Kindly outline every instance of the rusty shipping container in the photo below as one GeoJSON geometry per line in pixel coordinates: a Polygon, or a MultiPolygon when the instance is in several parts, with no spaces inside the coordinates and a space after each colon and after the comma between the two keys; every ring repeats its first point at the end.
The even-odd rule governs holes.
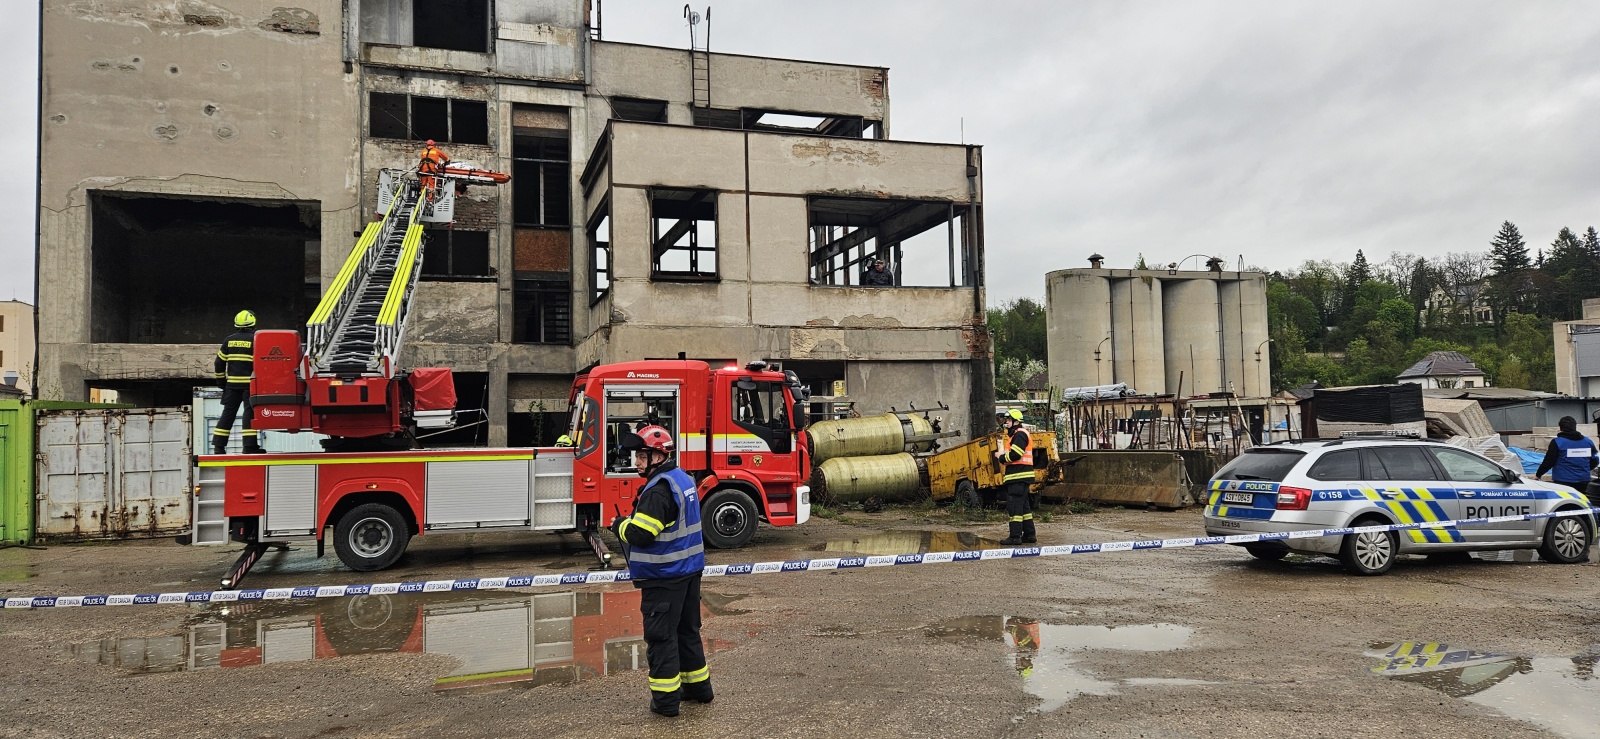
{"type": "Polygon", "coordinates": [[[189,414],[182,408],[139,409],[39,410],[36,417],[36,537],[40,539],[73,540],[167,536],[188,532],[192,497],[191,423],[189,414]]]}

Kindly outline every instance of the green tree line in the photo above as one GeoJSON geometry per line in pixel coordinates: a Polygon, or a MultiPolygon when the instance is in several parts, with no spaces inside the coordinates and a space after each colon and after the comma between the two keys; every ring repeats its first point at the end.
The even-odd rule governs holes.
{"type": "Polygon", "coordinates": [[[1274,389],[1288,389],[1314,380],[1325,386],[1386,383],[1432,351],[1458,351],[1472,359],[1496,386],[1555,391],[1552,322],[1580,318],[1583,299],[1600,297],[1600,236],[1592,226],[1581,235],[1563,227],[1549,247],[1530,251],[1518,228],[1507,220],[1490,241],[1488,252],[1455,252],[1431,259],[1399,252],[1374,265],[1359,249],[1351,262],[1307,261],[1294,270],[1270,272],[1267,286],[1269,329],[1273,341],[1272,378],[1274,389]]]}

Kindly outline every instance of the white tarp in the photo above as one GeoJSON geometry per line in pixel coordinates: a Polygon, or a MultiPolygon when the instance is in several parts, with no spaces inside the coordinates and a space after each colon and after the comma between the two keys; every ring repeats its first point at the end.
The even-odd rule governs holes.
{"type": "Polygon", "coordinates": [[[1135,393],[1124,383],[1107,385],[1067,388],[1062,391],[1063,400],[1069,401],[1078,400],[1103,399],[1116,399],[1132,395],[1135,393]]]}

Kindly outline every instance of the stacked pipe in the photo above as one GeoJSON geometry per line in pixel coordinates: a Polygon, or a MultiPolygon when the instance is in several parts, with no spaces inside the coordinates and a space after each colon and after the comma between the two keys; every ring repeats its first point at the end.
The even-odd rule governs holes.
{"type": "Polygon", "coordinates": [[[811,484],[814,492],[823,500],[832,503],[856,502],[874,498],[881,500],[903,500],[915,497],[922,487],[923,465],[914,454],[932,451],[936,442],[928,438],[934,434],[934,426],[921,415],[889,413],[879,416],[839,419],[815,423],[807,431],[814,464],[811,484]]]}

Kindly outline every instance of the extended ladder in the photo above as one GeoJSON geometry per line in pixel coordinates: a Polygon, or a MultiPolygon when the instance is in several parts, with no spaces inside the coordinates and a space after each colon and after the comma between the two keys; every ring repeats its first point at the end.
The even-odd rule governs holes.
{"type": "Polygon", "coordinates": [[[428,193],[415,178],[393,178],[393,190],[384,194],[389,207],[380,221],[369,223],[307,325],[307,355],[312,374],[321,375],[394,377],[409,307],[421,265],[422,206],[428,193]]]}

